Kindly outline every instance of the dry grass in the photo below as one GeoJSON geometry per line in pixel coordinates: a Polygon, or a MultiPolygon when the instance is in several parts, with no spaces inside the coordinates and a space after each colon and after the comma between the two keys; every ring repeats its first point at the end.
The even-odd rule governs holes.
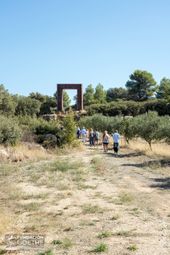
{"type": "Polygon", "coordinates": [[[135,139],[130,142],[129,147],[133,149],[134,150],[140,151],[144,153],[149,156],[153,156],[155,155],[157,156],[170,157],[170,145],[167,144],[163,142],[155,143],[153,143],[152,148],[152,152],[149,147],[149,146],[144,140],[140,139],[135,139]]]}
{"type": "Polygon", "coordinates": [[[46,159],[50,158],[51,155],[44,149],[40,146],[35,145],[37,144],[29,145],[21,144],[19,145],[13,149],[14,153],[19,154],[21,154],[22,155],[24,159],[28,159],[35,160],[46,159]]]}
{"type": "Polygon", "coordinates": [[[112,234],[114,236],[129,237],[137,235],[136,234],[132,232],[136,229],[131,229],[133,230],[120,230],[112,234]]]}
{"type": "Polygon", "coordinates": [[[57,148],[54,150],[55,154],[60,155],[66,155],[70,154],[75,153],[78,151],[80,152],[85,151],[85,147],[84,146],[80,140],[77,140],[73,141],[71,145],[66,145],[61,148],[57,148]]]}
{"type": "Polygon", "coordinates": [[[110,162],[106,164],[106,162],[105,158],[103,158],[98,156],[96,157],[97,156],[93,157],[90,163],[91,163],[91,167],[93,171],[96,171],[94,172],[98,175],[102,175],[107,171],[105,170],[109,170],[112,169],[113,171],[114,167],[112,163],[111,165],[110,162]]]}
{"type": "Polygon", "coordinates": [[[88,204],[84,204],[82,207],[82,210],[83,214],[90,214],[103,213],[104,210],[100,207],[97,205],[88,204]]]}
{"type": "Polygon", "coordinates": [[[133,195],[130,193],[121,192],[119,196],[119,199],[122,204],[127,203],[131,203],[134,199],[133,195]]]}
{"type": "MultiPolygon", "coordinates": [[[[144,169],[134,167],[128,164],[136,164],[148,160],[148,157],[142,155],[131,157],[131,150],[124,149],[125,154],[121,157],[115,158],[110,155],[102,153],[102,147],[99,149],[87,149],[87,152],[82,151],[70,154],[65,151],[63,155],[56,155],[55,150],[48,160],[30,161],[15,164],[11,163],[5,163],[0,166],[0,193],[1,197],[0,228],[0,243],[6,233],[41,233],[47,235],[45,250],[42,254],[47,254],[47,250],[52,250],[48,254],[88,254],[99,253],[112,255],[114,250],[120,254],[129,254],[139,249],[139,252],[148,251],[148,255],[153,254],[152,248],[149,249],[148,243],[155,247],[158,246],[157,254],[165,254],[169,247],[163,247],[164,243],[159,241],[161,237],[166,241],[169,236],[169,230],[165,228],[170,216],[168,208],[169,202],[168,192],[149,186],[154,183],[153,178],[161,178],[160,174],[144,169]],[[136,242],[140,236],[140,243],[138,248],[136,242]]],[[[164,171],[162,178],[167,178],[169,173],[164,171]]]]}
{"type": "Polygon", "coordinates": [[[6,211],[2,210],[2,206],[1,208],[2,212],[0,214],[0,235],[5,234],[3,233],[8,232],[9,229],[11,225],[12,220],[11,215],[9,215],[6,211]]]}
{"type": "Polygon", "coordinates": [[[83,151],[85,148],[80,141],[75,140],[71,145],[62,147],[64,148],[58,148],[51,150],[50,151],[45,149],[41,146],[39,144],[33,143],[23,143],[16,145],[18,146],[11,147],[13,146],[5,147],[1,145],[0,146],[0,161],[3,162],[12,162],[31,161],[35,161],[47,159],[53,159],[57,154],[57,156],[64,155],[68,155],[75,152],[79,151],[83,151]]]}
{"type": "Polygon", "coordinates": [[[6,177],[10,175],[18,170],[17,167],[11,164],[10,165],[6,163],[5,164],[4,162],[0,164],[0,176],[1,178],[6,177]]]}
{"type": "Polygon", "coordinates": [[[0,146],[0,160],[3,161],[7,161],[16,162],[28,160],[35,161],[43,159],[48,159],[52,157],[52,155],[50,154],[44,149],[40,146],[36,144],[20,144],[14,147],[8,147],[0,146]]]}
{"type": "Polygon", "coordinates": [[[97,238],[102,239],[107,238],[112,236],[112,232],[108,231],[104,231],[100,233],[97,235],[97,238]]]}

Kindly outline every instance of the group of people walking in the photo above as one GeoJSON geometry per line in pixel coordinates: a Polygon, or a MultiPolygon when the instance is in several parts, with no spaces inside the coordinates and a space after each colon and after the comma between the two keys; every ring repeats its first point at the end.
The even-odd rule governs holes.
{"type": "MultiPolygon", "coordinates": [[[[108,147],[110,142],[110,136],[107,131],[104,131],[104,132],[101,137],[101,135],[98,130],[94,130],[91,128],[88,130],[83,127],[81,130],[78,126],[77,131],[77,138],[79,139],[81,138],[83,143],[85,143],[87,140],[88,139],[90,147],[91,146],[99,145],[99,141],[102,141],[104,153],[108,151],[108,147]]],[[[116,129],[115,131],[112,135],[113,143],[113,148],[115,153],[117,154],[119,150],[120,139],[120,135],[116,129]]]]}
{"type": "Polygon", "coordinates": [[[95,132],[92,128],[88,130],[87,130],[83,127],[81,130],[78,126],[77,133],[77,138],[79,138],[77,139],[82,138],[82,142],[86,143],[84,142],[88,141],[86,140],[89,139],[89,142],[90,146],[94,146],[99,144],[99,133],[96,129],[95,132]]]}

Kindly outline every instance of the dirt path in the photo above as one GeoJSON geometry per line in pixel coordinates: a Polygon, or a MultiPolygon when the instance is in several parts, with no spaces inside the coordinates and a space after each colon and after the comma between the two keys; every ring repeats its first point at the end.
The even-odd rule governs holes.
{"type": "MultiPolygon", "coordinates": [[[[0,232],[3,241],[3,236],[7,233],[34,233],[46,235],[46,242],[44,250],[50,250],[48,254],[62,254],[77,255],[94,254],[103,251],[103,254],[116,255],[134,254],[143,255],[170,255],[170,167],[166,164],[161,166],[159,161],[148,157],[127,149],[122,149],[119,156],[116,158],[111,150],[105,155],[101,148],[92,149],[87,147],[83,150],[78,152],[60,156],[51,161],[42,161],[25,165],[21,164],[14,167],[9,166],[8,172],[5,168],[1,168],[0,186],[1,202],[1,207],[4,214],[0,213],[0,220],[5,219],[1,221],[0,232]]],[[[40,254],[33,250],[27,254],[40,254]]]]}

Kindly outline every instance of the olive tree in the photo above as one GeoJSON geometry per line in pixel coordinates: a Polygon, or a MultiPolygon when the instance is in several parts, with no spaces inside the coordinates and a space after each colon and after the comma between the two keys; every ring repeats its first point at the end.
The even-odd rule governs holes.
{"type": "Polygon", "coordinates": [[[155,112],[148,112],[148,114],[146,114],[140,115],[135,117],[133,121],[134,131],[135,129],[135,135],[144,139],[148,144],[151,150],[152,150],[152,142],[161,139],[161,136],[159,135],[160,129],[161,123],[160,125],[161,119],[161,117],[155,112]]]}

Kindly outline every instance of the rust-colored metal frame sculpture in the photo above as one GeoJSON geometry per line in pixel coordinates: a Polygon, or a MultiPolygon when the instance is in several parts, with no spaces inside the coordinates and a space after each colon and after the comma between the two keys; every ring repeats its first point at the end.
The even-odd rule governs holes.
{"type": "Polygon", "coordinates": [[[77,110],[81,111],[82,109],[83,111],[83,95],[82,84],[57,84],[57,110],[61,112],[62,111],[64,110],[63,103],[63,90],[74,89],[78,90],[77,91],[77,110]]]}

